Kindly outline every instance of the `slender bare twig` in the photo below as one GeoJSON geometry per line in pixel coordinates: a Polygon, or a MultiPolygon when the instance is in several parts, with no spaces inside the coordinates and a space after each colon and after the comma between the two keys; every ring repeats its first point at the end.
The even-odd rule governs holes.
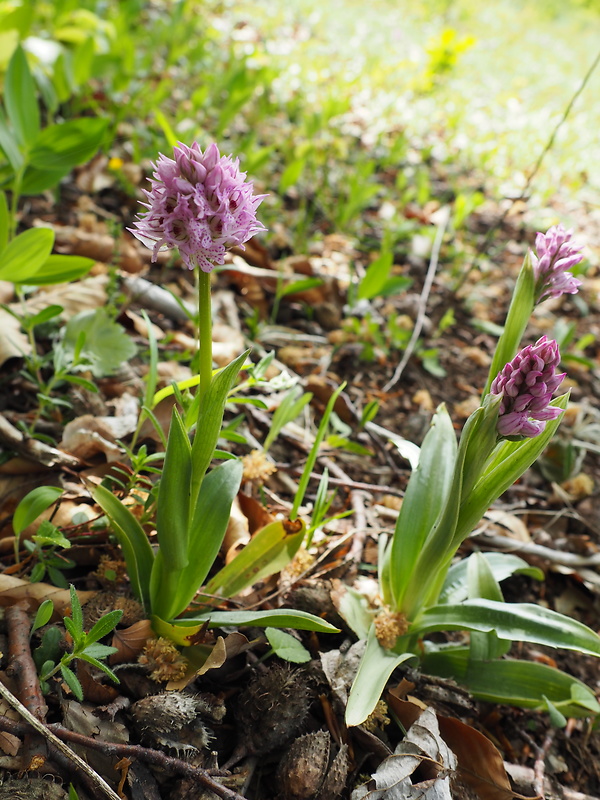
{"type": "Polygon", "coordinates": [[[437,267],[444,234],[449,220],[449,207],[443,210],[443,217],[438,226],[426,275],[423,288],[419,300],[419,304],[414,328],[410,339],[402,358],[390,380],[383,388],[383,392],[389,392],[399,380],[415,348],[423,326],[426,316],[427,302],[432,286],[437,267]]]}
{"type": "Polygon", "coordinates": [[[589,81],[600,62],[600,52],[599,52],[567,105],[563,114],[551,133],[534,166],[527,177],[524,187],[518,197],[514,198],[511,204],[506,207],[502,214],[488,230],[482,242],[478,247],[470,267],[465,270],[453,288],[454,292],[458,291],[473,270],[479,263],[482,255],[486,252],[490,242],[498,229],[501,226],[515,204],[525,200],[546,156],[553,146],[558,132],[568,118],[575,103],[589,81]]]}
{"type": "MultiPolygon", "coordinates": [[[[98,791],[111,800],[121,800],[104,779],[99,775],[84,761],[65,744],[46,726],[34,716],[27,709],[0,681],[0,695],[27,721],[28,725],[19,724],[5,717],[0,717],[0,729],[10,732],[16,735],[25,735],[31,732],[31,727],[43,736],[48,742],[53,744],[59,751],[85,773],[98,791]]],[[[102,746],[106,747],[106,743],[99,742],[102,746]]]]}
{"type": "MultiPolygon", "coordinates": [[[[348,556],[348,560],[357,564],[361,561],[368,532],[364,502],[364,492],[356,489],[351,489],[350,494],[350,498],[354,513],[354,520],[355,526],[353,531],[352,542],[348,556]]],[[[327,469],[339,478],[351,484],[350,478],[340,466],[332,460],[326,457],[319,459],[327,469]]]]}
{"type": "MultiPolygon", "coordinates": [[[[111,743],[71,731],[57,724],[44,726],[33,718],[25,717],[30,724],[16,722],[0,716],[0,729],[17,736],[22,736],[30,730],[30,725],[38,730],[42,728],[46,736],[66,755],[73,760],[73,756],[86,767],[86,775],[92,773],[100,778],[64,744],[63,740],[91,749],[98,750],[110,756],[132,757],[177,774],[192,778],[224,800],[247,800],[243,796],[221,784],[205,771],[177,758],[169,756],[159,751],[137,745],[111,743]]],[[[115,800],[121,800],[108,786],[111,794],[107,795],[115,800]]]]}

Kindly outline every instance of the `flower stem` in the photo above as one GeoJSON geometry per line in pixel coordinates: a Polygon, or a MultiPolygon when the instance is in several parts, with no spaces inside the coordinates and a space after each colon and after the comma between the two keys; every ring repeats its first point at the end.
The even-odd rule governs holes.
{"type": "Polygon", "coordinates": [[[200,400],[201,402],[212,380],[212,320],[210,275],[197,268],[196,273],[198,292],[198,321],[199,369],[199,386],[200,400]]]}

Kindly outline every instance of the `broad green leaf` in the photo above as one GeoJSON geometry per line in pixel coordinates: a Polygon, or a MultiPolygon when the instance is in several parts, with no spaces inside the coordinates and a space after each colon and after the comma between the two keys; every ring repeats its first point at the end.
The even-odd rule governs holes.
{"type": "Polygon", "coordinates": [[[42,309],[41,311],[26,319],[26,325],[29,330],[39,325],[43,324],[60,315],[64,310],[62,306],[58,305],[51,305],[42,309]]]}
{"type": "Polygon", "coordinates": [[[47,228],[36,228],[27,230],[20,234],[11,241],[0,255],[0,279],[17,283],[21,283],[32,277],[45,262],[50,254],[54,241],[54,232],[47,228]]]}
{"type": "Polygon", "coordinates": [[[398,518],[392,542],[387,551],[382,574],[382,585],[385,600],[396,608],[400,608],[419,553],[440,514],[446,500],[452,481],[457,449],[456,437],[449,415],[443,405],[436,413],[421,447],[418,465],[412,472],[398,518]]]}
{"type": "MultiPolygon", "coordinates": [[[[378,293],[379,297],[389,297],[405,291],[413,285],[413,279],[403,276],[393,276],[387,280],[378,293]]],[[[442,378],[447,373],[438,365],[438,373],[442,378]]],[[[434,359],[429,359],[432,364],[434,359]]],[[[425,367],[425,359],[423,359],[424,365],[425,367]]]]}
{"type": "Polygon", "coordinates": [[[378,296],[388,280],[393,261],[393,253],[388,250],[381,253],[368,267],[359,285],[357,295],[358,299],[370,299],[378,296]]]}
{"type": "Polygon", "coordinates": [[[28,165],[25,170],[24,178],[20,186],[21,195],[36,195],[53,188],[57,186],[64,177],[68,174],[69,170],[65,169],[57,170],[49,170],[39,169],[28,165]]]}
{"type": "Polygon", "coordinates": [[[105,308],[101,307],[96,309],[80,312],[70,319],[65,327],[63,346],[67,352],[75,354],[83,339],[80,356],[89,362],[89,369],[95,377],[102,377],[113,374],[122,363],[132,358],[136,352],[136,346],[120,325],[112,319],[105,308]]]}
{"type": "MultiPolygon", "coordinates": [[[[543,580],[545,574],[539,568],[531,566],[523,559],[514,555],[502,553],[491,552],[481,554],[486,560],[496,580],[500,582],[514,574],[523,574],[538,580],[543,580]]],[[[467,583],[467,573],[468,559],[461,559],[460,561],[452,565],[448,571],[439,601],[439,603],[457,604],[468,598],[467,583]]]]}
{"type": "Polygon", "coordinates": [[[33,167],[41,170],[62,171],[66,174],[74,167],[90,160],[98,150],[103,142],[108,124],[108,119],[85,117],[68,121],[63,123],[51,125],[42,130],[29,154],[29,162],[33,167]]]}
{"type": "Polygon", "coordinates": [[[494,631],[502,638],[514,641],[524,641],[577,651],[591,655],[600,656],[600,637],[584,624],[558,613],[534,604],[503,603],[489,600],[468,600],[458,605],[438,605],[425,610],[411,626],[410,633],[421,636],[429,632],[447,630],[471,630],[487,632],[494,631]]]}
{"type": "Polygon", "coordinates": [[[155,560],[151,580],[151,607],[154,614],[164,619],[170,619],[182,613],[193,599],[205,579],[217,556],[229,521],[232,502],[238,492],[241,481],[243,469],[241,460],[228,461],[212,470],[206,477],[202,484],[193,520],[190,528],[187,554],[188,562],[184,569],[167,569],[162,544],[155,560]]]}
{"type": "Polygon", "coordinates": [[[282,659],[294,663],[305,663],[311,660],[310,652],[293,636],[280,629],[266,627],[265,634],[275,654],[282,659]]]}
{"type": "Polygon", "coordinates": [[[79,256],[53,254],[49,256],[34,275],[30,278],[30,282],[38,286],[60,283],[65,283],[77,280],[87,274],[95,263],[93,259],[79,256]]]}
{"type": "Polygon", "coordinates": [[[351,587],[345,585],[345,590],[338,599],[338,605],[337,610],[351,629],[359,639],[367,639],[373,620],[374,614],[372,609],[370,608],[368,599],[362,594],[351,587]]]}
{"type": "Polygon", "coordinates": [[[416,658],[413,653],[396,654],[384,649],[379,643],[375,635],[375,629],[372,625],[368,638],[366,649],[360,663],[358,671],[351,688],[347,705],[345,718],[347,726],[355,726],[364,722],[374,709],[384,690],[388,680],[395,668],[407,660],[416,658]]]}
{"type": "Polygon", "coordinates": [[[29,492],[19,503],[13,515],[13,529],[17,537],[31,524],[48,508],[55,503],[64,490],[62,488],[51,486],[40,486],[29,492]]]}
{"type": "Polygon", "coordinates": [[[425,672],[447,678],[453,678],[468,688],[477,699],[497,704],[505,703],[524,708],[544,709],[544,695],[568,717],[581,717],[600,713],[600,707],[593,692],[585,684],[564,672],[541,663],[510,659],[480,662],[469,659],[469,648],[445,648],[435,652],[429,653],[422,658],[421,667],[425,672]]]}
{"type": "Polygon", "coordinates": [[[224,410],[228,395],[235,382],[249,351],[246,351],[214,376],[211,383],[202,400],[197,423],[196,433],[192,446],[192,481],[191,498],[194,505],[207,469],[213,456],[214,451],[222,425],[224,410]]]}
{"type": "Polygon", "coordinates": [[[0,192],[0,258],[8,243],[10,216],[5,192],[0,192]]]}
{"type": "Polygon", "coordinates": [[[243,474],[243,465],[240,459],[229,460],[213,469],[203,481],[192,519],[189,547],[190,564],[194,565],[196,589],[204,582],[220,550],[230,517],[232,504],[239,490],[243,474]]]}
{"type": "Polygon", "coordinates": [[[164,569],[174,572],[183,569],[188,563],[189,556],[188,547],[191,514],[190,485],[192,473],[191,448],[188,436],[177,408],[173,408],[164,464],[158,492],[156,522],[157,533],[164,569]]]}
{"type": "MultiPolygon", "coordinates": [[[[0,146],[12,168],[12,172],[16,173],[20,171],[23,166],[24,158],[14,134],[9,126],[2,107],[0,105],[0,146]]],[[[3,177],[3,183],[6,183],[13,178],[11,171],[8,169],[8,175],[3,177]]]]}
{"type": "MultiPolygon", "coordinates": [[[[487,599],[503,603],[504,598],[499,585],[486,559],[479,552],[473,552],[467,560],[467,578],[469,599],[487,599]]],[[[470,637],[470,649],[471,657],[475,660],[489,660],[496,659],[508,653],[511,647],[511,641],[499,639],[495,631],[487,633],[472,631],[470,637]]]]}
{"type": "Polygon", "coordinates": [[[256,533],[248,544],[224,567],[209,581],[205,588],[207,594],[229,597],[236,595],[244,589],[283,569],[293,558],[302,543],[306,529],[304,522],[299,519],[295,522],[274,521],[256,533]]]}
{"type": "Polygon", "coordinates": [[[54,605],[51,599],[46,599],[41,604],[37,610],[30,632],[30,636],[34,632],[47,624],[51,619],[54,609],[54,605]]]}
{"type": "Polygon", "coordinates": [[[149,586],[154,554],[147,536],[135,516],[109,490],[102,486],[90,487],[90,492],[94,500],[102,509],[108,518],[114,533],[122,549],[133,591],[146,609],[150,608],[149,586]]]}
{"type": "Polygon", "coordinates": [[[204,622],[209,621],[209,628],[215,628],[233,626],[249,626],[283,628],[290,628],[300,630],[307,630],[324,633],[337,633],[339,629],[319,617],[309,613],[288,608],[263,611],[247,611],[243,610],[225,611],[211,611],[176,621],[178,625],[193,625],[204,622]]]}
{"type": "Polygon", "coordinates": [[[36,94],[35,84],[30,71],[24,49],[19,45],[14,52],[9,64],[4,85],[4,100],[7,113],[16,135],[22,146],[31,146],[36,140],[40,132],[40,114],[36,94]]]}

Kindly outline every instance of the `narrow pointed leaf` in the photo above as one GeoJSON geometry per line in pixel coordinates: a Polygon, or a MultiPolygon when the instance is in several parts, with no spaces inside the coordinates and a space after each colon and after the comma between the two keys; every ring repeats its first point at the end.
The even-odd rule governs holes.
{"type": "Polygon", "coordinates": [[[488,600],[468,600],[458,605],[438,605],[425,610],[411,627],[410,634],[422,635],[433,631],[450,630],[471,630],[487,632],[495,631],[500,638],[516,641],[524,641],[577,651],[591,655],[600,656],[600,636],[583,624],[566,616],[534,604],[505,603],[488,600]]]}
{"type": "Polygon", "coordinates": [[[209,628],[215,628],[233,626],[252,626],[282,628],[290,628],[300,630],[308,630],[325,633],[332,633],[339,632],[339,629],[319,617],[309,613],[287,608],[265,611],[211,611],[176,621],[178,625],[194,625],[209,621],[209,628]]]}
{"type": "MultiPolygon", "coordinates": [[[[515,555],[502,553],[491,552],[481,554],[486,560],[496,580],[500,582],[514,574],[524,574],[539,580],[543,580],[545,574],[539,568],[529,565],[527,561],[515,555]]],[[[456,604],[468,598],[467,581],[467,573],[468,559],[463,559],[452,565],[448,571],[442,592],[439,599],[440,603],[456,604]]]]}
{"type": "Polygon", "coordinates": [[[173,409],[163,470],[160,482],[157,504],[156,526],[159,544],[165,568],[171,571],[181,570],[188,564],[188,550],[189,530],[191,513],[190,506],[190,485],[192,469],[191,456],[191,448],[188,436],[176,407],[173,409]]]}
{"type": "Polygon", "coordinates": [[[154,556],[153,551],[145,532],[136,518],[109,490],[102,486],[97,486],[89,489],[93,498],[107,515],[114,533],[122,549],[133,591],[147,610],[150,601],[149,592],[150,578],[154,556]]]}
{"type": "Polygon", "coordinates": [[[261,580],[279,571],[291,561],[302,543],[306,529],[304,522],[299,520],[293,523],[278,521],[271,523],[256,533],[249,543],[222,569],[210,580],[204,590],[209,594],[230,597],[261,580]]]}
{"type": "MultiPolygon", "coordinates": [[[[228,395],[248,354],[247,350],[226,367],[215,375],[203,399],[199,412],[196,433],[192,447],[192,482],[191,497],[194,507],[205,474],[211,461],[222,425],[224,410],[228,395]]],[[[190,420],[185,421],[190,424],[190,420]]]]}
{"type": "Polygon", "coordinates": [[[350,691],[345,717],[347,726],[355,726],[364,722],[374,709],[384,690],[388,680],[395,668],[406,661],[416,656],[412,653],[395,654],[381,647],[375,635],[374,625],[372,626],[368,637],[366,649],[350,691]]]}
{"type": "Polygon", "coordinates": [[[568,717],[581,717],[600,713],[600,707],[593,692],[582,682],[562,671],[541,663],[510,659],[503,659],[483,662],[469,659],[469,648],[450,648],[424,655],[421,666],[425,672],[447,678],[452,678],[468,688],[477,699],[496,704],[511,704],[522,708],[543,709],[545,696],[560,709],[568,717]]]}
{"type": "Polygon", "coordinates": [[[423,442],[417,467],[413,470],[400,511],[392,541],[387,553],[383,574],[384,585],[389,586],[390,598],[385,598],[396,607],[401,606],[404,593],[420,551],[444,505],[451,485],[457,451],[456,436],[446,409],[442,405],[432,420],[431,427],[423,442]]]}

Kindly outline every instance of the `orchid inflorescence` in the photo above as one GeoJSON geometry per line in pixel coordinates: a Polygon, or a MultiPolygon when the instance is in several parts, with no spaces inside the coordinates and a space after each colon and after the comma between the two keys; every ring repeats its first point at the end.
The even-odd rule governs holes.
{"type": "Polygon", "coordinates": [[[500,437],[534,437],[543,431],[546,421],[556,419],[562,413],[561,409],[550,405],[554,391],[558,388],[566,373],[557,374],[556,370],[560,362],[560,355],[557,342],[542,336],[537,342],[522,349],[504,368],[493,381],[490,391],[492,395],[502,395],[497,426],[500,437]]]}
{"type": "Polygon", "coordinates": [[[199,267],[205,272],[210,272],[216,265],[223,265],[226,250],[236,246],[241,246],[255,234],[266,229],[256,218],[256,210],[266,195],[253,195],[253,183],[246,180],[246,173],[239,170],[239,159],[233,160],[231,156],[221,156],[217,145],[213,143],[203,153],[196,141],[190,146],[180,143],[174,149],[174,160],[161,154],[156,163],[150,190],[143,190],[148,202],[142,204],[149,210],[139,215],[130,231],[141,241],[153,250],[152,260],[155,261],[159,250],[177,247],[188,269],[199,267]]]}
{"type": "Polygon", "coordinates": [[[581,282],[568,271],[583,259],[581,248],[572,239],[572,230],[567,230],[560,224],[548,229],[546,233],[538,232],[535,239],[536,253],[530,253],[536,284],[536,297],[539,302],[550,297],[557,298],[564,294],[574,294],[578,292],[581,282]]]}

